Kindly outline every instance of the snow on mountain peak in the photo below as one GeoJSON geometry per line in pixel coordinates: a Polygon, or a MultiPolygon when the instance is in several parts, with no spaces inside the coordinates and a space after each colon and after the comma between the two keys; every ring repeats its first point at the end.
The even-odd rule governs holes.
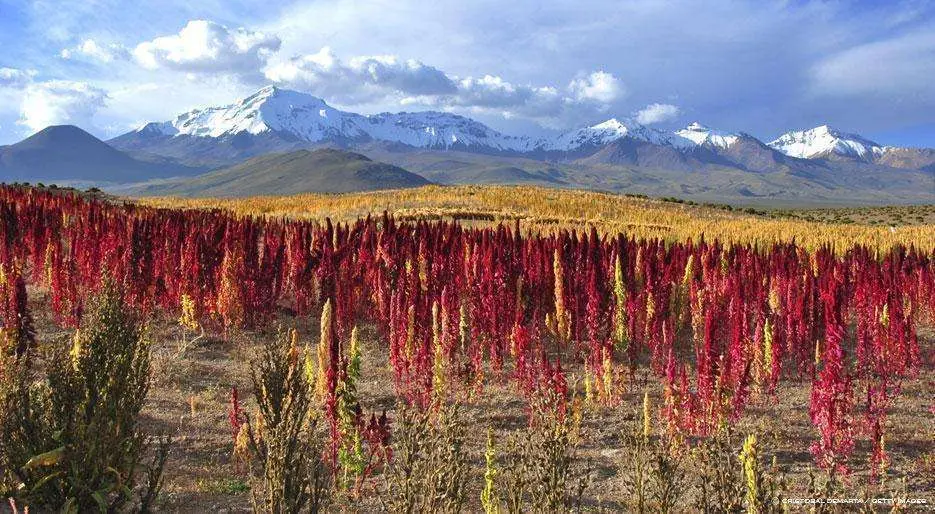
{"type": "Polygon", "coordinates": [[[180,115],[172,121],[148,124],[136,132],[143,134],[221,138],[243,133],[254,135],[266,133],[283,134],[306,142],[337,141],[357,142],[376,141],[397,142],[420,148],[482,148],[495,151],[523,153],[537,151],[570,151],[587,146],[600,146],[625,138],[680,148],[693,146],[692,142],[676,135],[644,126],[631,119],[612,118],[594,125],[568,131],[553,137],[534,139],[529,137],[505,135],[475,120],[451,113],[437,111],[389,113],[362,115],[333,108],[323,100],[308,94],[267,85],[244,99],[225,106],[196,109],[180,115]]]}
{"type": "Polygon", "coordinates": [[[144,135],[161,135],[172,136],[177,134],[178,130],[173,126],[172,122],[148,122],[136,129],[135,132],[144,135]]]}
{"type": "Polygon", "coordinates": [[[812,129],[800,131],[792,131],[785,134],[768,144],[773,148],[789,156],[800,158],[812,158],[822,156],[830,153],[863,159],[868,159],[883,152],[881,145],[857,135],[839,131],[827,125],[822,125],[812,129]]]}
{"type": "Polygon", "coordinates": [[[612,118],[603,122],[590,126],[572,130],[563,133],[549,140],[541,142],[539,146],[544,150],[567,151],[589,146],[599,146],[619,140],[626,137],[636,140],[654,144],[681,148],[687,146],[689,142],[668,133],[645,126],[631,119],[622,119],[612,118]]]}
{"type": "Polygon", "coordinates": [[[256,135],[268,132],[286,134],[302,141],[313,142],[339,140],[356,142],[375,140],[403,143],[418,147],[447,148],[455,145],[488,147],[500,151],[530,151],[532,143],[528,138],[507,136],[471,119],[448,113],[430,112],[365,115],[342,111],[329,106],[324,100],[308,94],[272,86],[266,86],[248,97],[226,106],[197,109],[181,115],[169,122],[150,124],[145,127],[149,132],[170,136],[227,137],[242,133],[256,135]]]}
{"type": "Polygon", "coordinates": [[[596,124],[590,127],[589,128],[595,131],[601,131],[609,133],[615,133],[621,136],[625,136],[630,129],[630,127],[635,127],[637,124],[630,122],[630,124],[621,121],[616,118],[612,118],[600,123],[596,124]]]}
{"type": "Polygon", "coordinates": [[[196,109],[180,115],[172,121],[147,125],[137,131],[173,136],[184,135],[200,137],[224,137],[246,132],[255,135],[270,131],[285,132],[304,139],[326,131],[332,128],[330,123],[321,121],[338,111],[332,108],[319,98],[306,94],[271,86],[267,86],[246,98],[225,106],[196,109]]]}
{"type": "Polygon", "coordinates": [[[696,121],[689,124],[686,128],[676,131],[675,134],[680,137],[691,141],[696,145],[708,145],[720,148],[727,148],[736,142],[741,137],[737,134],[723,132],[712,129],[696,121]]]}
{"type": "MultiPolygon", "coordinates": [[[[675,132],[668,132],[645,126],[630,118],[611,118],[593,125],[566,131],[555,136],[535,139],[530,137],[505,135],[475,120],[451,113],[434,111],[364,115],[338,110],[316,96],[273,86],[266,86],[247,97],[225,106],[196,109],[180,115],[172,121],[149,123],[136,130],[138,134],[175,137],[184,136],[222,138],[244,133],[255,135],[270,133],[305,142],[363,143],[373,141],[400,143],[420,148],[451,149],[481,149],[485,151],[516,153],[541,152],[565,152],[602,146],[625,138],[687,151],[700,146],[725,149],[747,135],[718,131],[696,121],[675,132]]],[[[872,141],[822,125],[809,130],[788,132],[768,145],[790,156],[805,158],[823,156],[829,153],[867,159],[882,154],[886,150],[872,141]]]]}

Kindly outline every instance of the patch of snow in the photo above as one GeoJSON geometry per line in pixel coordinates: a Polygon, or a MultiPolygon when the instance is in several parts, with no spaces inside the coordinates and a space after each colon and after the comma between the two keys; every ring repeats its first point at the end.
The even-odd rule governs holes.
{"type": "Polygon", "coordinates": [[[674,133],[682,138],[692,141],[696,145],[707,145],[719,148],[727,148],[734,144],[740,137],[738,134],[728,133],[715,130],[705,126],[697,122],[693,122],[685,128],[677,131],[674,133]]]}
{"type": "Polygon", "coordinates": [[[554,138],[540,143],[540,147],[545,150],[568,151],[587,146],[596,147],[627,137],[637,140],[654,144],[673,146],[680,148],[688,146],[689,142],[680,137],[662,131],[647,127],[629,119],[623,120],[613,118],[598,124],[565,132],[554,138]]]}
{"type": "Polygon", "coordinates": [[[171,122],[149,122],[136,129],[136,132],[141,134],[175,136],[178,132],[171,122]]]}

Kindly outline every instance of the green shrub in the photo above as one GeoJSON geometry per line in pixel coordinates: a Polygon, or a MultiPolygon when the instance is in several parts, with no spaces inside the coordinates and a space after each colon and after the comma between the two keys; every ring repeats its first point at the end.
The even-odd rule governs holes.
{"type": "Polygon", "coordinates": [[[164,437],[151,453],[144,433],[138,428],[139,416],[150,385],[150,348],[137,318],[126,308],[121,294],[111,282],[106,282],[98,296],[92,299],[79,330],[75,332],[71,349],[59,345],[47,354],[45,375],[38,379],[27,357],[17,359],[8,370],[0,391],[0,407],[5,414],[0,422],[0,469],[17,500],[36,509],[72,512],[150,510],[161,485],[162,470],[168,453],[169,442],[164,437]],[[154,454],[151,464],[145,466],[142,461],[147,453],[154,454]]]}

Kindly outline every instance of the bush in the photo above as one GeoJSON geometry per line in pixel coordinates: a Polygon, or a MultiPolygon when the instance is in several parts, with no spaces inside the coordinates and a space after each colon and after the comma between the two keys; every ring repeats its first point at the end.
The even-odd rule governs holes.
{"type": "Polygon", "coordinates": [[[251,473],[254,511],[275,514],[323,511],[331,501],[332,485],[331,471],[322,460],[323,445],[315,429],[317,419],[310,416],[313,387],[304,369],[305,360],[295,342],[286,333],[282,332],[275,338],[266,342],[251,365],[251,375],[259,411],[254,420],[243,423],[237,444],[246,444],[252,457],[251,473]]]}
{"type": "Polygon", "coordinates": [[[502,489],[507,511],[511,513],[526,512],[581,512],[584,492],[590,484],[591,474],[590,462],[578,465],[577,448],[579,427],[570,419],[538,404],[533,401],[533,414],[530,426],[517,440],[512,438],[508,441],[502,470],[497,473],[503,478],[502,489]]]}
{"type": "Polygon", "coordinates": [[[37,381],[26,357],[15,359],[0,389],[0,407],[6,414],[0,422],[0,467],[6,483],[16,488],[11,492],[17,500],[36,509],[69,512],[150,510],[161,485],[162,469],[168,453],[168,439],[163,439],[155,448],[153,460],[147,467],[141,463],[149,448],[144,434],[138,427],[139,415],[145,401],[150,381],[150,349],[137,318],[126,308],[121,294],[111,282],[105,282],[99,295],[92,300],[80,329],[74,333],[72,348],[56,347],[47,357],[45,377],[37,381]],[[134,491],[140,495],[138,501],[134,500],[134,491]]]}
{"type": "Polygon", "coordinates": [[[631,428],[623,433],[624,455],[626,460],[621,467],[624,486],[631,496],[629,510],[633,512],[674,512],[684,499],[687,470],[684,460],[686,451],[679,440],[668,435],[654,436],[652,432],[652,412],[648,395],[644,394],[642,416],[635,415],[631,428]]]}
{"type": "Polygon", "coordinates": [[[754,513],[781,512],[786,489],[785,476],[780,473],[774,457],[771,466],[766,466],[755,434],[748,436],[740,449],[735,448],[729,428],[698,444],[692,453],[698,469],[696,476],[699,507],[703,512],[720,513],[745,512],[754,513]]]}
{"type": "Polygon", "coordinates": [[[461,512],[464,508],[468,483],[468,461],[464,446],[466,426],[460,415],[460,408],[457,404],[445,405],[434,404],[424,411],[407,405],[399,405],[395,426],[392,458],[386,465],[386,488],[380,499],[385,509],[390,512],[461,512]]]}
{"type": "Polygon", "coordinates": [[[696,475],[698,500],[700,509],[705,512],[718,513],[742,512],[745,495],[743,468],[738,463],[737,453],[733,446],[729,431],[724,431],[699,444],[692,452],[698,467],[698,471],[696,475]]]}

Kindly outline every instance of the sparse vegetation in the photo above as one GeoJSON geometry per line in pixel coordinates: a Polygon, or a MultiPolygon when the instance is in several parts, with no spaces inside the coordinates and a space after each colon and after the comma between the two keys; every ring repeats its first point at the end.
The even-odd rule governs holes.
{"type": "Polygon", "coordinates": [[[591,471],[589,463],[580,461],[577,451],[580,434],[579,420],[565,415],[554,407],[554,397],[547,396],[537,398],[532,404],[532,413],[528,428],[512,437],[506,445],[500,476],[499,490],[503,491],[506,512],[517,513],[530,510],[534,512],[580,512],[583,507],[584,494],[590,485],[591,471]]]}
{"type": "Polygon", "coordinates": [[[457,404],[439,405],[423,410],[404,405],[398,407],[393,438],[393,457],[386,466],[385,479],[386,485],[380,496],[380,501],[388,512],[449,513],[464,511],[468,500],[467,490],[470,485],[469,462],[465,446],[465,432],[468,428],[460,416],[460,408],[457,404]]]}
{"type": "Polygon", "coordinates": [[[935,203],[927,205],[865,207],[815,209],[779,210],[770,211],[770,215],[783,219],[805,220],[811,222],[890,227],[902,229],[910,227],[923,227],[935,224],[935,203]]]}

